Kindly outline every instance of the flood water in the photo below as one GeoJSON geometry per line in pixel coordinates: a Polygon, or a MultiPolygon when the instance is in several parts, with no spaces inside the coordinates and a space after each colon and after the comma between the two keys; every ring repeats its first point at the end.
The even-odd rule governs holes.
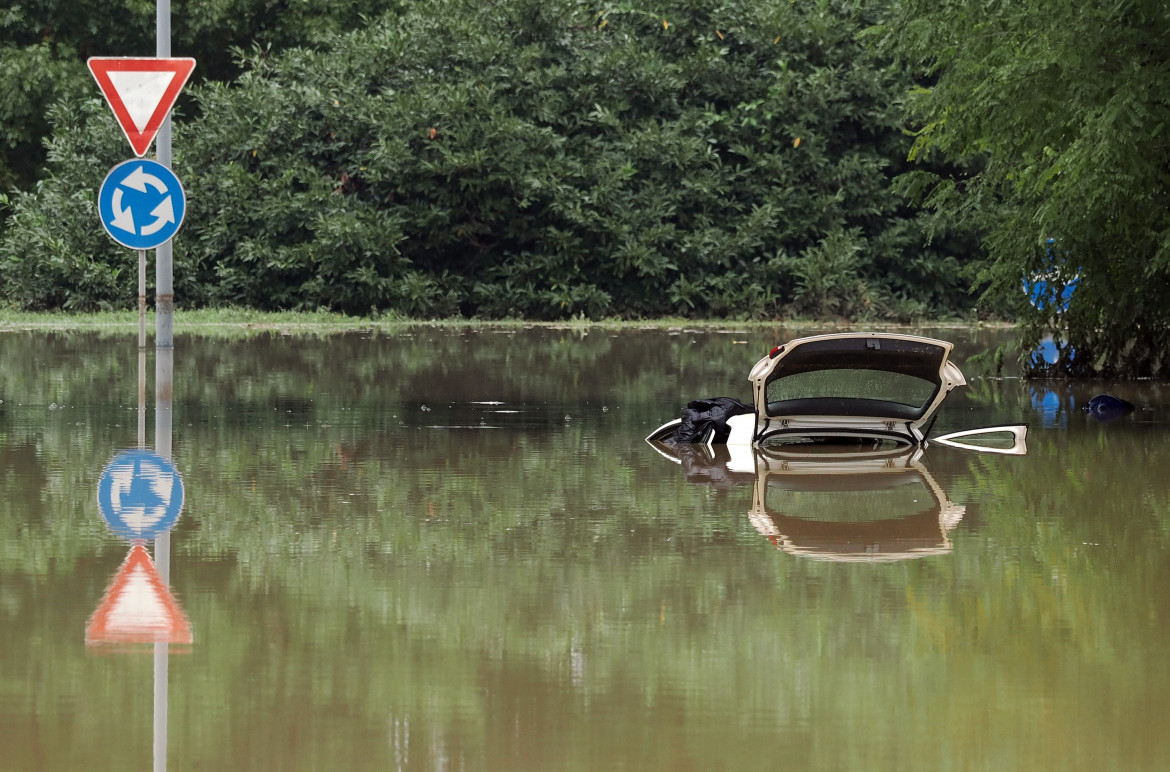
{"type": "Polygon", "coordinates": [[[151,769],[331,770],[1170,769],[1170,390],[1152,384],[1051,386],[982,377],[968,359],[1005,333],[923,330],[951,341],[970,384],[945,402],[933,433],[1000,423],[1029,423],[1027,456],[1004,456],[931,446],[918,459],[896,459],[886,470],[785,466],[747,475],[695,458],[674,464],[642,440],[692,398],[726,395],[751,401],[747,373],[756,359],[795,334],[785,330],[409,329],[393,333],[186,335],[179,319],[172,363],[151,349],[144,357],[145,407],[140,411],[137,338],[86,333],[0,332],[0,770],[151,769]],[[1111,423],[1097,422],[1079,408],[1102,390],[1126,397],[1138,410],[1111,423]],[[168,466],[128,463],[138,447],[168,466]]]}

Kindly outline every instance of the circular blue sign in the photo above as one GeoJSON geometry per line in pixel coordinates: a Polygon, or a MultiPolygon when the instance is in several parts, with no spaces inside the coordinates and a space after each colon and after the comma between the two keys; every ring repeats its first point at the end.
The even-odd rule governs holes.
{"type": "Polygon", "coordinates": [[[169,241],[179,229],[185,214],[185,194],[179,180],[167,166],[148,159],[133,159],[117,165],[110,171],[99,189],[98,200],[99,213],[104,228],[116,242],[132,249],[153,249],[169,241]]]}
{"type": "Polygon", "coordinates": [[[184,488],[180,474],[170,462],[157,454],[146,450],[127,450],[116,455],[107,465],[100,477],[98,487],[98,503],[100,512],[113,532],[128,539],[153,539],[171,529],[179,517],[184,498],[184,488]]]}

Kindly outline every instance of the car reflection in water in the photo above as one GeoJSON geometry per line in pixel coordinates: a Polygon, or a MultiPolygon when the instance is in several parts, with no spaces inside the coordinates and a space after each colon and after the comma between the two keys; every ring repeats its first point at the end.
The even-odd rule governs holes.
{"type": "Polygon", "coordinates": [[[793,444],[753,449],[750,454],[733,453],[725,446],[651,444],[664,456],[681,465],[688,481],[723,487],[752,484],[753,492],[748,518],[755,529],[779,549],[797,556],[822,560],[864,562],[895,561],[949,553],[953,547],[949,534],[965,515],[965,506],[953,503],[925,466],[923,447],[874,447],[861,444],[793,444]]]}
{"type": "Polygon", "coordinates": [[[854,454],[761,453],[749,518],[755,528],[778,548],[795,555],[819,559],[845,561],[887,561],[922,557],[950,552],[952,546],[948,534],[961,520],[966,507],[953,503],[924,466],[921,448],[854,454]]]}

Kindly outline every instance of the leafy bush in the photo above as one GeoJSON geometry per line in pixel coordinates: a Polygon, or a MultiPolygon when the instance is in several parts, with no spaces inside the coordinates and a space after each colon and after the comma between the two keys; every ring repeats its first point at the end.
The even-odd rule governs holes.
{"type": "Polygon", "coordinates": [[[1166,93],[1170,90],[1170,53],[1157,43],[1170,35],[1170,5],[1154,0],[1102,4],[1029,0],[1011,4],[901,0],[897,19],[874,32],[889,48],[929,73],[930,87],[915,91],[916,156],[955,164],[934,177],[922,174],[915,184],[941,213],[984,231],[988,258],[982,276],[1002,305],[1014,305],[1025,329],[1025,362],[1041,338],[1050,334],[1077,351],[1046,372],[1066,376],[1170,376],[1170,145],[1165,140],[1166,93]],[[1029,307],[1020,284],[1054,268],[1048,242],[1053,239],[1066,280],[1080,277],[1066,311],[1029,307]]]}
{"type": "MultiPolygon", "coordinates": [[[[0,144],[0,188],[20,187],[27,190],[39,178],[45,158],[41,140],[51,131],[46,115],[53,104],[63,99],[72,104],[93,93],[94,84],[83,61],[90,56],[148,56],[156,51],[156,3],[137,0],[109,0],[97,4],[86,0],[55,0],[51,2],[12,0],[0,13],[0,144]]],[[[194,80],[228,80],[239,73],[229,47],[253,44],[272,46],[314,45],[396,4],[394,0],[316,0],[311,3],[273,3],[268,0],[177,0],[172,3],[172,48],[176,56],[193,56],[198,62],[194,80]]]]}
{"type": "MultiPolygon", "coordinates": [[[[175,127],[176,169],[191,199],[186,223],[176,242],[176,291],[180,302],[405,314],[537,318],[673,315],[747,317],[838,314],[876,318],[957,312],[970,306],[960,253],[943,242],[926,247],[926,222],[890,189],[909,147],[897,121],[907,76],[857,43],[855,33],[875,19],[837,3],[775,5],[697,0],[600,8],[568,0],[515,0],[487,5],[461,0],[431,0],[377,17],[361,29],[329,37],[317,48],[239,51],[243,74],[232,83],[194,87],[193,119],[175,127]]],[[[91,278],[63,290],[42,279],[28,229],[46,229],[77,253],[115,265],[125,258],[79,234],[65,235],[48,213],[58,200],[94,194],[98,174],[77,159],[114,158],[92,109],[56,114],[53,174],[36,193],[16,198],[12,226],[0,244],[0,268],[29,261],[28,273],[3,273],[7,297],[29,308],[110,303],[108,291],[91,278]]]]}

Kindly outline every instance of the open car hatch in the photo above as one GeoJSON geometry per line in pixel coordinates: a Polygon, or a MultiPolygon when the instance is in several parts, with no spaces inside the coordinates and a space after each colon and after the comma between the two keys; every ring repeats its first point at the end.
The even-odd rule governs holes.
{"type": "Polygon", "coordinates": [[[869,332],[822,335],[796,339],[775,349],[755,365],[750,372],[757,424],[754,438],[757,443],[786,435],[820,437],[871,435],[912,444],[922,443],[928,423],[951,390],[966,383],[961,371],[948,359],[953,346],[950,342],[902,334],[869,332]]]}

